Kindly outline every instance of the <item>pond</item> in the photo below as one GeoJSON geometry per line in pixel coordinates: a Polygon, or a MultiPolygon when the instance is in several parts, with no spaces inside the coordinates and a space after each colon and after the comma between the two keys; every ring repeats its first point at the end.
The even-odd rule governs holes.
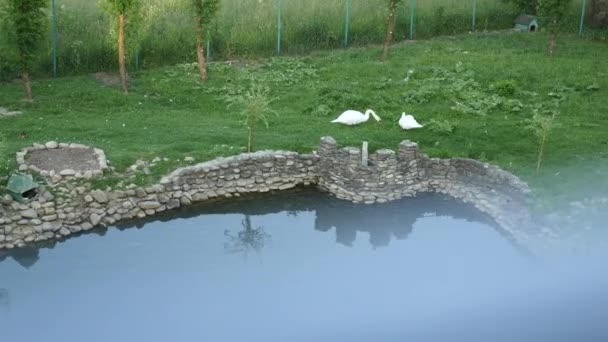
{"type": "Polygon", "coordinates": [[[206,205],[175,212],[156,220],[100,230],[48,246],[31,247],[0,256],[0,332],[3,341],[292,341],[400,341],[407,339],[437,341],[604,341],[608,334],[604,323],[608,313],[607,276],[601,271],[607,259],[600,255],[591,259],[562,258],[552,261],[535,258],[500,230],[491,219],[464,205],[433,194],[380,205],[365,206],[339,201],[320,193],[304,190],[282,194],[206,205]]]}

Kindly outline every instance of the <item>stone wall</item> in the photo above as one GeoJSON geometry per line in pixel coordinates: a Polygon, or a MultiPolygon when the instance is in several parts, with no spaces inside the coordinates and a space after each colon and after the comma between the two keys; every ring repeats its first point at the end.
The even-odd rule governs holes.
{"type": "Polygon", "coordinates": [[[521,228],[529,219],[527,204],[528,187],[516,177],[494,166],[467,159],[434,159],[420,153],[416,144],[406,141],[400,144],[398,152],[390,150],[380,150],[370,155],[368,165],[362,165],[362,150],[351,147],[338,149],[336,141],[326,136],[321,142],[318,152],[311,154],[265,151],[219,159],[176,170],[162,179],[159,184],[147,188],[101,191],[66,181],[59,188],[61,197],[42,190],[35,200],[22,204],[5,199],[0,207],[0,249],[9,249],[23,246],[28,243],[64,237],[101,225],[108,226],[122,220],[147,217],[193,203],[218,198],[229,198],[249,193],[262,193],[274,190],[284,190],[299,186],[315,185],[341,199],[359,203],[382,203],[424,192],[439,192],[471,204],[492,217],[504,229],[519,240],[527,238],[521,228]]]}
{"type": "Polygon", "coordinates": [[[490,216],[508,233],[523,243],[537,233],[531,219],[528,209],[529,187],[517,177],[495,166],[474,160],[461,158],[445,159],[430,158],[419,151],[417,144],[407,141],[402,142],[397,153],[391,150],[380,150],[370,155],[368,166],[362,164],[362,151],[356,148],[350,147],[338,149],[336,141],[330,137],[323,137],[319,150],[319,187],[345,200],[369,204],[386,202],[405,197],[410,197],[422,192],[434,192],[441,193],[470,204],[490,216]]]}

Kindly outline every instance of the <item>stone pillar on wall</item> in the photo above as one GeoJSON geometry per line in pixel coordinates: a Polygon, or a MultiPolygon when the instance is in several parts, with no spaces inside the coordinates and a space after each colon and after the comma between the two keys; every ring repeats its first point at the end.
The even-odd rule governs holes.
{"type": "Polygon", "coordinates": [[[319,178],[319,187],[322,188],[329,189],[329,185],[333,183],[332,178],[332,171],[339,165],[335,165],[335,160],[338,153],[337,148],[337,143],[335,139],[331,137],[327,136],[321,138],[318,152],[319,158],[318,176],[319,178]]]}
{"type": "Polygon", "coordinates": [[[335,139],[331,137],[327,136],[321,138],[319,149],[319,154],[322,159],[329,157],[332,157],[333,155],[337,150],[337,143],[335,139]]]}
{"type": "Polygon", "coordinates": [[[424,160],[424,156],[419,153],[417,144],[410,141],[406,140],[401,142],[399,146],[399,151],[398,158],[401,169],[404,174],[411,174],[415,175],[418,180],[426,179],[427,175],[425,169],[424,160]]]}
{"type": "Polygon", "coordinates": [[[402,163],[406,163],[406,164],[413,160],[417,160],[418,149],[418,145],[415,143],[405,140],[400,143],[399,148],[399,159],[402,163]]]}
{"type": "Polygon", "coordinates": [[[343,152],[346,159],[346,165],[348,169],[354,171],[358,169],[361,165],[361,159],[362,155],[360,149],[355,147],[347,147],[341,150],[341,152],[343,152]]]}

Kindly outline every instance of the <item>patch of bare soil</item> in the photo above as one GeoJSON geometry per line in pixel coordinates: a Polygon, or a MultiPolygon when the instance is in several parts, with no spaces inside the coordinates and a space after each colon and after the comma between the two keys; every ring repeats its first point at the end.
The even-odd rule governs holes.
{"type": "Polygon", "coordinates": [[[120,85],[120,77],[118,74],[105,72],[99,72],[92,74],[93,78],[105,86],[110,87],[119,87],[120,85]]]}
{"type": "Polygon", "coordinates": [[[58,173],[63,170],[71,169],[77,172],[81,172],[101,170],[97,156],[97,155],[92,148],[61,148],[57,149],[48,149],[34,150],[28,153],[27,164],[35,166],[42,170],[50,171],[53,170],[58,173]]]}

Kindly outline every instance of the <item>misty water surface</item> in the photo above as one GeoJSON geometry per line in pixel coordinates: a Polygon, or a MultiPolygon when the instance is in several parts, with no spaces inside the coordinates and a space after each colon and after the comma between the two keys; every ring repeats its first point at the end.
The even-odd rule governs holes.
{"type": "Polygon", "coordinates": [[[88,234],[56,244],[54,248],[26,249],[0,256],[0,341],[106,342],[111,341],[413,341],[608,341],[608,280],[605,254],[599,252],[593,257],[560,256],[550,260],[538,259],[499,231],[490,219],[461,204],[432,195],[383,205],[357,206],[313,192],[299,192],[271,197],[204,206],[151,222],[88,234]]]}

